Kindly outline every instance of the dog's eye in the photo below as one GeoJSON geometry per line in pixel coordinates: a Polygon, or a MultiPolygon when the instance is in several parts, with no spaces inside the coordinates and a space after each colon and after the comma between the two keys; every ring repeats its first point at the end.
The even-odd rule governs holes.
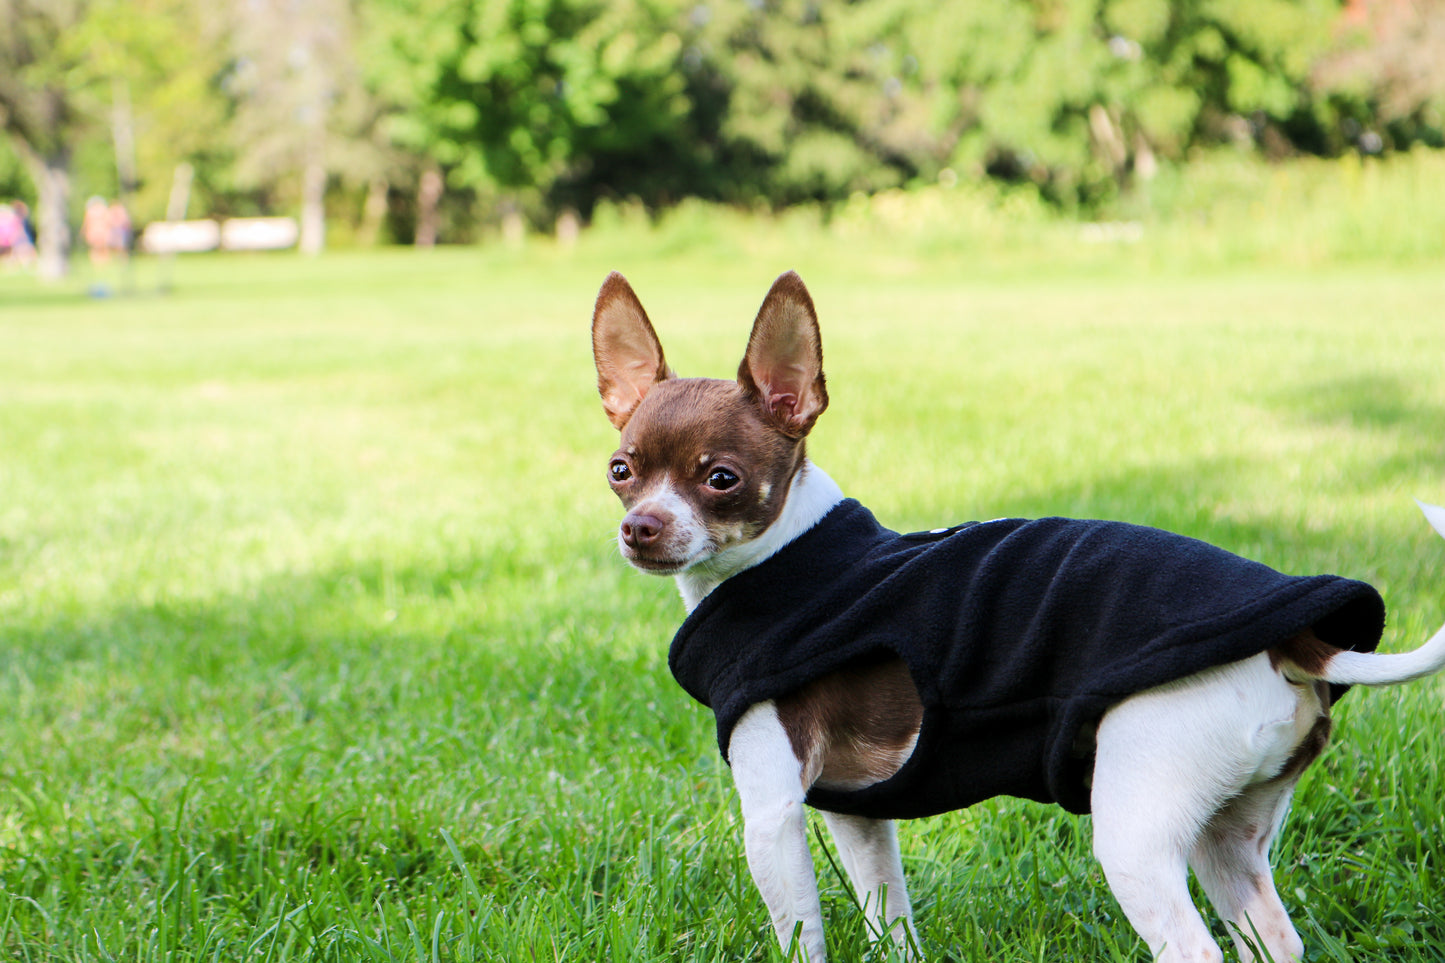
{"type": "Polygon", "coordinates": [[[735,486],[740,480],[736,474],[726,468],[714,468],[707,478],[707,486],[717,491],[725,491],[735,486]]]}
{"type": "Polygon", "coordinates": [[[621,460],[612,462],[609,468],[610,479],[615,483],[620,483],[629,480],[632,476],[632,472],[629,466],[621,460]]]}

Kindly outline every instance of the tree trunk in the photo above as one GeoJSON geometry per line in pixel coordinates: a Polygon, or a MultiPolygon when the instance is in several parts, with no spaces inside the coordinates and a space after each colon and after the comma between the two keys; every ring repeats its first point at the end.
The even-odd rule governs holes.
{"type": "Polygon", "coordinates": [[[370,179],[363,209],[362,223],[358,232],[358,241],[367,246],[377,246],[388,210],[389,181],[383,176],[375,176],[370,179]]]}
{"type": "Polygon", "coordinates": [[[120,199],[129,206],[130,196],[137,188],[137,178],[134,121],[128,84],[123,78],[115,77],[112,81],[112,106],[111,121],[120,199]]]}
{"type": "Polygon", "coordinates": [[[70,190],[69,151],[63,149],[54,155],[41,157],[30,154],[31,173],[38,192],[37,230],[38,274],[41,279],[51,281],[64,278],[68,272],[70,233],[67,216],[70,190]]]}
{"type": "Polygon", "coordinates": [[[525,221],[520,207],[515,200],[509,198],[500,203],[502,237],[505,244],[511,247],[519,247],[525,242],[526,226],[525,221]]]}
{"type": "Polygon", "coordinates": [[[1124,141],[1114,120],[1103,106],[1096,103],[1089,108],[1088,115],[1089,128],[1095,143],[1114,169],[1116,178],[1127,163],[1128,153],[1124,141]]]}
{"type": "Polygon", "coordinates": [[[324,249],[325,233],[325,211],[324,207],[327,172],[319,157],[314,155],[307,162],[303,172],[303,189],[299,247],[302,254],[317,255],[324,249]]]}
{"type": "Polygon", "coordinates": [[[444,187],[443,177],[439,169],[431,167],[422,173],[419,184],[417,201],[418,209],[414,243],[416,247],[429,248],[436,246],[439,228],[438,209],[444,187]]]}
{"type": "Polygon", "coordinates": [[[1146,182],[1150,181],[1158,174],[1158,164],[1155,154],[1146,139],[1140,134],[1136,134],[1134,152],[1134,172],[1139,179],[1146,182]]]}
{"type": "Polygon", "coordinates": [[[580,236],[581,224],[579,212],[574,208],[566,207],[558,214],[555,224],[555,234],[559,246],[569,250],[576,247],[580,236]]]}
{"type": "Polygon", "coordinates": [[[194,175],[194,168],[189,162],[180,162],[174,171],[172,187],[169,195],[166,216],[167,221],[179,221],[185,219],[194,175]]]}

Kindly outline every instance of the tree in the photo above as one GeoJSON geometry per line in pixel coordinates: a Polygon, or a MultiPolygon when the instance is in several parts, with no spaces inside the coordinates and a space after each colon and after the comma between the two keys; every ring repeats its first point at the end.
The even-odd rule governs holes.
{"type": "Polygon", "coordinates": [[[92,119],[89,85],[74,82],[85,74],[86,50],[73,41],[90,8],[85,0],[0,0],[0,121],[28,169],[38,195],[37,218],[39,273],[45,279],[58,279],[66,274],[70,237],[67,216],[70,191],[70,172],[73,146],[92,119]]]}
{"type": "Polygon", "coordinates": [[[1312,110],[1308,79],[1311,65],[1327,44],[1335,0],[1010,0],[984,4],[955,0],[866,0],[851,9],[871,11],[873,34],[904,97],[918,98],[926,105],[921,113],[951,165],[1035,183],[1059,202],[1088,204],[1106,198],[1134,176],[1148,176],[1158,155],[1182,159],[1192,147],[1240,138],[1286,143],[1285,129],[1312,110]]]}
{"type": "Polygon", "coordinates": [[[392,140],[418,157],[426,157],[445,171],[448,184],[489,196],[508,206],[530,206],[538,216],[559,206],[588,205],[598,194],[635,194],[654,201],[685,196],[697,182],[695,140],[690,135],[690,106],[683,69],[683,0],[625,0],[607,5],[586,0],[374,0],[367,8],[366,70],[369,84],[390,108],[384,127],[392,140]]]}
{"type": "Polygon", "coordinates": [[[213,82],[220,65],[199,21],[202,10],[190,0],[0,0],[0,123],[23,160],[36,187],[41,275],[53,279],[66,273],[70,240],[68,218],[74,158],[79,147],[107,135],[115,140],[116,175],[105,179],[124,195],[142,184],[144,171],[171,164],[190,151],[201,150],[222,116],[213,82]]]}
{"type": "Polygon", "coordinates": [[[355,55],[355,9],[352,0],[239,0],[235,5],[235,68],[229,86],[238,103],[231,131],[238,151],[237,176],[244,183],[266,186],[291,173],[300,174],[301,222],[300,250],[314,255],[324,246],[326,190],[331,173],[347,170],[363,181],[380,165],[366,132],[373,118],[355,55]]]}
{"type": "Polygon", "coordinates": [[[383,139],[399,153],[395,166],[416,190],[414,241],[420,246],[433,246],[439,234],[438,211],[444,192],[442,165],[455,168],[465,150],[436,94],[443,65],[454,63],[460,55],[462,25],[470,6],[458,0],[373,0],[360,8],[358,46],[364,81],[380,107],[378,129],[383,139]]]}
{"type": "Polygon", "coordinates": [[[1313,75],[1314,88],[1327,98],[1342,119],[1346,140],[1371,154],[1390,147],[1401,149],[1420,141],[1437,147],[1445,145],[1445,0],[1349,0],[1340,19],[1336,47],[1317,64],[1313,75]]]}
{"type": "Polygon", "coordinates": [[[89,54],[88,69],[104,99],[97,119],[110,130],[116,161],[116,190],[128,199],[141,220],[162,215],[177,164],[190,163],[210,179],[218,168],[231,162],[230,154],[218,153],[216,132],[225,128],[230,107],[219,83],[227,63],[225,33],[206,7],[191,0],[92,0],[92,11],[84,23],[81,38],[89,54]]]}
{"type": "MultiPolygon", "coordinates": [[[[886,40],[888,16],[909,6],[892,2],[831,5],[805,0],[777,0],[771,3],[698,5],[703,23],[694,50],[702,62],[699,88],[718,92],[724,105],[716,122],[715,144],[728,195],[757,195],[775,203],[836,198],[857,191],[872,191],[902,184],[939,160],[940,141],[920,112],[918,98],[905,89],[899,75],[906,69],[886,40]]],[[[918,4],[915,13],[931,17],[932,9],[918,4]]]]}

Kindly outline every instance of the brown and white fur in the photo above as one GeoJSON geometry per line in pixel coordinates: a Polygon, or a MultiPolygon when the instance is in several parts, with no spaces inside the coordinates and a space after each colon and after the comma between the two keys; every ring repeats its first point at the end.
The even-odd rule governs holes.
{"type": "MultiPolygon", "coordinates": [[[[1414,653],[1383,655],[1338,651],[1305,632],[1268,652],[1132,696],[1110,709],[1098,725],[1092,787],[1094,851],[1123,910],[1159,961],[1221,961],[1222,954],[1189,896],[1187,876],[1190,869],[1234,936],[1242,960],[1255,960],[1256,947],[1278,963],[1299,960],[1304,948],[1275,890],[1267,855],[1298,779],[1329,738],[1327,683],[1385,685],[1420,677],[1445,666],[1444,628],[1414,653]]],[[[638,298],[620,273],[607,277],[596,302],[591,335],[604,409],[622,437],[609,467],[611,485],[627,510],[617,535],[621,553],[637,569],[675,577],[689,611],[726,578],[762,561],[810,527],[844,497],[837,484],[805,457],[804,439],[827,404],[819,330],[811,298],[798,275],[779,276],[759,310],[736,381],[676,378],[638,298]]],[[[823,924],[802,807],[810,787],[859,788],[887,779],[909,758],[922,716],[917,691],[901,661],[833,674],[781,699],[752,705],[733,731],[727,755],[741,800],[747,861],[786,954],[795,938],[810,963],[824,961],[823,924]]],[[[823,813],[876,938],[888,936],[912,953],[910,905],[893,822],[823,813]]],[[[1445,535],[1445,510],[1422,505],[1433,526],[1445,535]]]]}

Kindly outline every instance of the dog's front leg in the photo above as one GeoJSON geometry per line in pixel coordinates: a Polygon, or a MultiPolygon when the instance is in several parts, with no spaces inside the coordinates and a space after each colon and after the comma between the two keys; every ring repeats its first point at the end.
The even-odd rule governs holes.
{"type": "Polygon", "coordinates": [[[797,757],[771,701],[752,706],[733,728],[729,745],[729,760],[740,797],[744,824],[745,849],[751,874],[767,906],[784,954],[791,948],[796,930],[802,958],[810,963],[824,963],[825,954],[820,901],[808,842],[803,802],[806,794],[802,763],[797,757]]]}
{"type": "Polygon", "coordinates": [[[838,848],[841,860],[864,910],[871,938],[875,941],[887,932],[909,959],[913,959],[911,938],[913,929],[910,904],[903,872],[895,825],[892,821],[832,813],[824,811],[823,815],[838,848]]]}

